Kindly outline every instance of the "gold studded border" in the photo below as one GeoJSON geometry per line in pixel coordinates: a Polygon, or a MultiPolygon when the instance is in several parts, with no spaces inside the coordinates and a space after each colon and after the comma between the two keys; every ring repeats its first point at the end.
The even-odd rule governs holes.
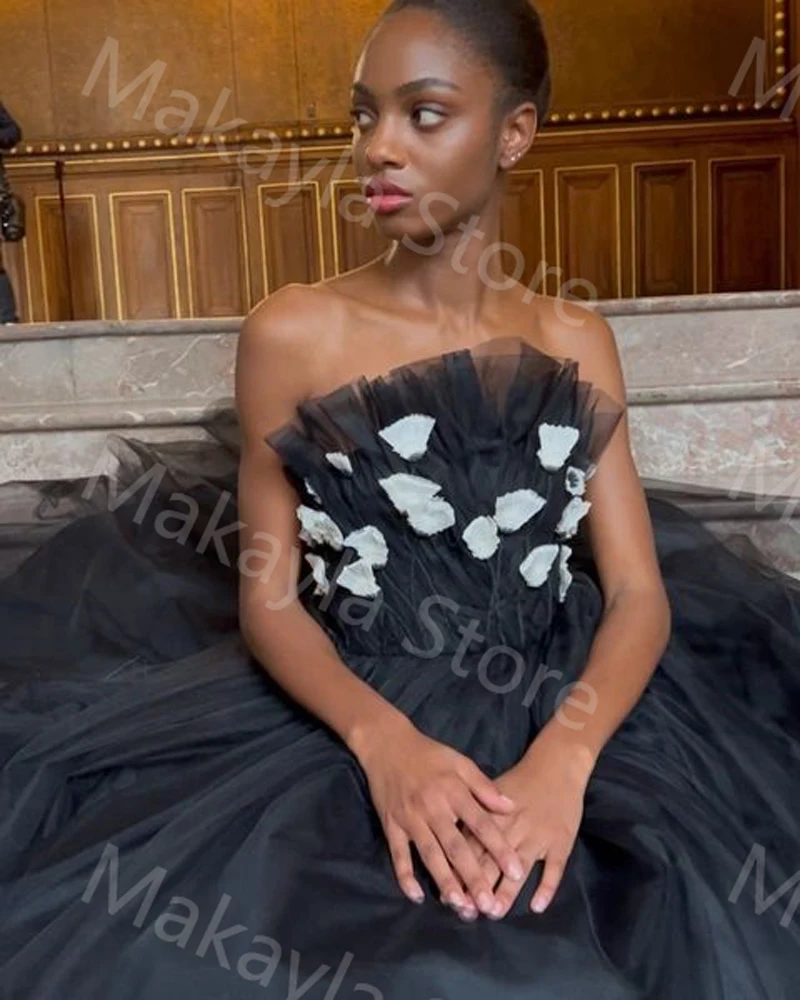
{"type": "MultiPolygon", "coordinates": [[[[782,108],[788,89],[781,84],[787,74],[787,27],[786,0],[767,0],[767,21],[771,23],[773,46],[769,56],[774,65],[775,98],[763,106],[753,101],[737,100],[680,104],[674,103],[593,110],[566,109],[550,113],[544,126],[555,132],[582,124],[594,127],[600,125],[629,125],[638,121],[645,121],[651,126],[707,118],[708,122],[741,118],[745,115],[756,116],[762,121],[773,117],[772,111],[782,108]]],[[[206,149],[213,143],[218,146],[235,146],[245,142],[263,139],[271,141],[294,140],[337,139],[345,143],[350,141],[352,126],[335,123],[326,125],[293,124],[289,127],[264,127],[241,132],[214,135],[194,134],[183,136],[149,136],[64,142],[55,140],[20,144],[5,155],[11,157],[50,155],[61,153],[89,153],[132,152],[148,150],[206,149]]]]}

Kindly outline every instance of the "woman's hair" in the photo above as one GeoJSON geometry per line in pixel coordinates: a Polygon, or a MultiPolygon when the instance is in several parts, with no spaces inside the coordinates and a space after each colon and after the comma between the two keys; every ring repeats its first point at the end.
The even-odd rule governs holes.
{"type": "Polygon", "coordinates": [[[530,101],[536,105],[539,128],[543,123],[550,107],[551,87],[549,52],[541,18],[529,0],[391,0],[379,20],[409,8],[423,9],[437,15],[460,35],[475,54],[496,73],[501,83],[497,96],[496,113],[501,117],[522,102],[530,101]]]}

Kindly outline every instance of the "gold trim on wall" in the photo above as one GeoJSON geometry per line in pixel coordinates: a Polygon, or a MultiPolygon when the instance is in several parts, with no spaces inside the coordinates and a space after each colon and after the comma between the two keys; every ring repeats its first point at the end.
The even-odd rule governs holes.
{"type": "Polygon", "coordinates": [[[697,172],[697,160],[690,158],[683,159],[643,161],[631,162],[631,233],[632,287],[631,298],[637,298],[637,282],[638,248],[636,234],[637,230],[638,210],[636,194],[637,190],[637,172],[639,167],[656,167],[687,164],[691,165],[692,209],[693,294],[697,294],[699,282],[698,275],[699,253],[699,218],[697,172]]]}
{"type": "MultiPolygon", "coordinates": [[[[791,128],[791,121],[776,115],[757,114],[751,105],[737,101],[737,107],[731,113],[706,120],[691,120],[675,115],[662,122],[657,114],[651,121],[642,116],[621,124],[603,125],[603,119],[588,127],[577,127],[571,122],[548,128],[549,118],[537,134],[537,142],[559,142],[565,138],[597,135],[626,134],[637,141],[644,135],[674,131],[710,130],[728,128],[791,128]]],[[[161,138],[148,137],[137,141],[117,138],[111,140],[71,144],[75,155],[67,155],[60,160],[67,166],[89,165],[129,164],[135,162],[211,159],[223,156],[222,151],[197,151],[198,141],[182,145],[167,143],[161,138]],[[110,155],[86,156],[86,151],[91,146],[95,152],[103,147],[110,155]],[[163,153],[143,154],[141,150],[165,148],[163,153]],[[128,155],[111,155],[125,151],[128,155]]],[[[285,129],[272,131],[273,140],[290,139],[299,140],[298,146],[309,151],[340,154],[352,145],[352,127],[322,127],[312,130],[285,129]],[[336,136],[348,137],[334,144],[317,144],[315,140],[336,136]]],[[[43,141],[39,143],[28,143],[5,154],[8,169],[17,170],[56,165],[54,160],[40,161],[39,156],[52,153],[53,141],[43,141]]],[[[227,134],[209,138],[209,144],[217,138],[230,149],[223,151],[226,157],[237,152],[237,143],[257,141],[268,133],[258,130],[238,137],[227,134]]],[[[268,147],[277,162],[293,154],[294,146],[276,151],[268,147]]],[[[779,108],[785,103],[781,100],[772,100],[770,108],[779,108]]],[[[786,87],[781,87],[777,92],[786,97],[786,87]]],[[[225,166],[232,165],[225,159],[225,166]]]]}
{"type": "MultiPolygon", "coordinates": [[[[100,319],[107,319],[103,272],[99,236],[99,220],[97,206],[97,197],[94,193],[64,194],[64,202],[79,200],[88,200],[91,205],[92,224],[91,229],[94,248],[95,267],[101,315],[100,319]]],[[[61,198],[57,195],[35,195],[34,200],[37,233],[39,244],[39,259],[42,285],[45,322],[50,322],[49,303],[49,294],[45,264],[41,210],[42,202],[55,202],[61,209],[61,198]]]]}
{"type": "Polygon", "coordinates": [[[190,227],[188,223],[187,200],[186,195],[192,193],[204,193],[237,192],[239,202],[245,275],[245,293],[248,310],[252,301],[248,239],[244,193],[242,186],[220,186],[185,187],[181,189],[181,205],[187,280],[188,302],[188,314],[190,318],[195,318],[195,307],[193,289],[193,280],[195,275],[193,249],[190,234],[190,227]]]}
{"type": "Polygon", "coordinates": [[[176,318],[182,318],[182,309],[178,277],[177,246],[175,231],[174,207],[171,191],[167,189],[158,189],[140,191],[136,190],[109,192],[109,210],[111,229],[114,275],[117,304],[118,318],[123,321],[122,283],[120,274],[116,217],[114,205],[115,199],[120,200],[141,197],[151,197],[155,195],[166,195],[168,208],[170,257],[172,268],[172,279],[175,302],[176,318]]]}
{"type": "Polygon", "coordinates": [[[714,233],[713,226],[715,193],[713,182],[713,163],[733,163],[756,160],[763,161],[775,161],[779,162],[780,184],[779,196],[780,234],[780,290],[786,290],[787,283],[786,184],[786,154],[763,153],[737,156],[709,157],[708,162],[708,240],[709,292],[714,291],[714,271],[713,267],[714,247],[714,233]]]}
{"type": "Polygon", "coordinates": [[[559,175],[567,172],[572,173],[593,170],[612,169],[614,177],[616,220],[617,297],[622,298],[622,250],[621,243],[622,233],[621,208],[620,165],[615,163],[578,165],[554,168],[554,202],[555,224],[556,266],[560,272],[559,280],[564,271],[561,258],[561,234],[559,214],[559,175]]]}

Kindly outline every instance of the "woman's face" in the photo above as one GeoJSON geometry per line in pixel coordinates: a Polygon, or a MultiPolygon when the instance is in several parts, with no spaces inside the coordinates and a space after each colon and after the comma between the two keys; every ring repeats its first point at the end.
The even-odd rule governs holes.
{"type": "Polygon", "coordinates": [[[369,198],[379,229],[392,240],[408,236],[424,244],[431,233],[453,231],[459,222],[481,212],[497,183],[498,161],[497,125],[494,105],[497,82],[495,76],[474,57],[458,36],[434,14],[411,8],[385,19],[374,32],[356,66],[351,103],[351,115],[355,129],[353,140],[355,170],[368,198],[370,182],[396,185],[408,192],[408,197],[385,195],[369,198]]]}

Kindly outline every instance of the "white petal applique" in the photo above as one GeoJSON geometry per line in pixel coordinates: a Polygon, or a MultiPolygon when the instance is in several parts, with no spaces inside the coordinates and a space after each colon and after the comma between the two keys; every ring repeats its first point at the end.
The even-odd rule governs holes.
{"type": "Polygon", "coordinates": [[[361,597],[373,597],[380,593],[380,588],[375,578],[372,565],[366,559],[360,558],[350,563],[343,568],[336,579],[337,585],[341,585],[355,595],[361,597]]]}
{"type": "Polygon", "coordinates": [[[406,514],[409,523],[419,534],[428,537],[454,525],[456,520],[454,509],[449,503],[439,498],[433,498],[409,509],[406,514]]]}
{"type": "Polygon", "coordinates": [[[451,505],[435,495],[442,488],[439,484],[425,478],[405,473],[397,473],[378,481],[397,510],[405,515],[409,523],[420,535],[429,536],[455,524],[455,512],[451,505]]]}
{"type": "Polygon", "coordinates": [[[565,475],[565,484],[567,492],[574,496],[581,496],[585,495],[587,475],[580,469],[574,466],[568,466],[565,475]]]}
{"type": "Polygon", "coordinates": [[[543,467],[549,471],[560,469],[579,439],[580,433],[578,429],[573,426],[544,423],[539,426],[539,436],[540,444],[537,455],[543,467]]]}
{"type": "Polygon", "coordinates": [[[336,469],[344,473],[351,475],[353,471],[351,460],[347,454],[342,452],[329,452],[325,454],[326,460],[336,469]]]}
{"type": "Polygon", "coordinates": [[[523,488],[511,491],[498,497],[496,501],[494,519],[499,529],[504,532],[512,532],[517,530],[539,511],[546,503],[546,499],[532,489],[523,488]]]}
{"type": "Polygon", "coordinates": [[[494,518],[486,515],[475,517],[462,533],[462,537],[473,556],[479,559],[488,559],[495,553],[499,545],[498,527],[494,518]]]}
{"type": "Polygon", "coordinates": [[[441,490],[440,484],[420,476],[408,473],[397,473],[378,480],[380,486],[385,491],[396,508],[402,512],[411,503],[416,503],[422,500],[432,498],[441,490]]]}
{"type": "Polygon", "coordinates": [[[395,452],[405,459],[412,460],[422,457],[426,452],[430,435],[435,424],[435,418],[425,414],[410,414],[377,431],[379,436],[385,440],[395,452]]]}
{"type": "Polygon", "coordinates": [[[305,557],[312,569],[312,575],[315,582],[315,587],[313,593],[316,595],[327,594],[329,590],[329,582],[327,576],[327,567],[323,558],[317,554],[311,553],[307,553],[305,557]]]}
{"type": "Polygon", "coordinates": [[[546,580],[559,551],[559,546],[555,544],[544,544],[534,548],[525,558],[518,569],[528,585],[532,587],[541,586],[546,580]]]}
{"type": "Polygon", "coordinates": [[[383,533],[376,527],[372,525],[367,525],[348,534],[343,541],[344,545],[354,548],[357,552],[359,557],[375,567],[384,567],[388,560],[388,547],[383,533]]]}
{"type": "Polygon", "coordinates": [[[573,497],[565,507],[563,511],[560,519],[555,529],[557,535],[567,538],[571,538],[576,534],[578,523],[585,515],[591,507],[591,502],[585,501],[579,497],[573,497]]]}
{"type": "Polygon", "coordinates": [[[304,484],[306,489],[308,493],[312,498],[318,502],[321,502],[321,498],[314,488],[310,482],[308,478],[304,478],[304,484]]]}
{"type": "Polygon", "coordinates": [[[340,550],[343,544],[343,535],[337,524],[323,511],[319,511],[302,504],[295,509],[301,524],[300,538],[310,544],[327,544],[335,549],[340,550]]]}
{"type": "Polygon", "coordinates": [[[567,562],[572,551],[570,547],[566,545],[560,545],[559,550],[559,602],[563,602],[573,580],[573,577],[567,565],[567,562]]]}

